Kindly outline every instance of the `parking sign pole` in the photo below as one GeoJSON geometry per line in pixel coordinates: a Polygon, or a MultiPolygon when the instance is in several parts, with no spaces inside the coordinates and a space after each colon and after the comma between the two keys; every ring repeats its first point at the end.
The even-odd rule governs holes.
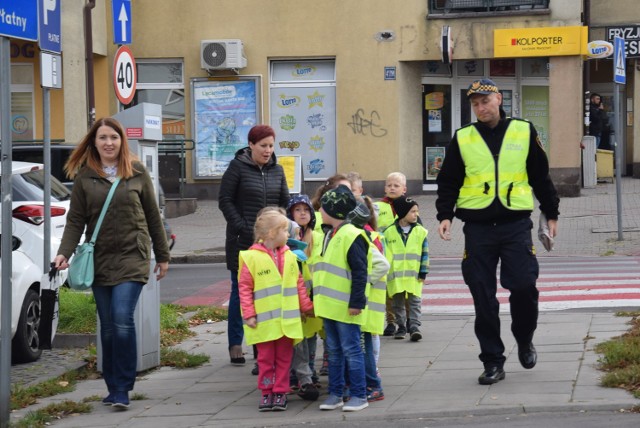
{"type": "Polygon", "coordinates": [[[43,150],[44,176],[44,240],[43,263],[43,273],[46,274],[50,271],[51,253],[51,174],[52,170],[51,165],[51,149],[50,126],[50,89],[43,86],[43,150]]]}
{"type": "Polygon", "coordinates": [[[0,37],[0,120],[1,158],[2,178],[0,187],[2,200],[1,218],[2,224],[1,229],[0,252],[1,262],[0,321],[0,428],[9,428],[10,412],[11,355],[11,320],[12,284],[11,280],[12,264],[12,219],[11,215],[12,203],[12,181],[11,177],[12,165],[12,151],[10,121],[11,102],[10,55],[10,42],[8,37],[0,37]]]}

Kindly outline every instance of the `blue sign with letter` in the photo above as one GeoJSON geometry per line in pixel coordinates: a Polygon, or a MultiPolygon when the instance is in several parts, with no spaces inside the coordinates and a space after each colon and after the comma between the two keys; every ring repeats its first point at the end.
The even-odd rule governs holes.
{"type": "Polygon", "coordinates": [[[114,40],[114,44],[125,45],[131,45],[131,32],[132,34],[131,25],[131,0],[113,0],[112,3],[113,28],[114,40]]]}
{"type": "Polygon", "coordinates": [[[39,0],[39,45],[42,50],[57,53],[61,53],[61,0],[39,0]]]}
{"type": "Polygon", "coordinates": [[[620,84],[626,84],[626,66],[625,45],[625,41],[623,38],[616,36],[614,39],[614,59],[613,64],[614,70],[614,82],[620,84]]]}
{"type": "Polygon", "coordinates": [[[12,0],[0,0],[0,36],[6,36],[20,39],[36,41],[38,38],[38,23],[37,0],[22,0],[18,1],[12,0]]]}

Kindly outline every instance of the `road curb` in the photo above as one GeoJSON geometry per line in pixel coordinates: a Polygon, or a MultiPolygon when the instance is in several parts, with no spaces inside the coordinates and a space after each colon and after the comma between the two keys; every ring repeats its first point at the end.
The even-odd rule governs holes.
{"type": "Polygon", "coordinates": [[[195,264],[218,263],[222,263],[226,262],[226,255],[223,253],[202,253],[198,254],[194,253],[187,254],[182,254],[172,255],[171,258],[170,264],[195,264]]]}

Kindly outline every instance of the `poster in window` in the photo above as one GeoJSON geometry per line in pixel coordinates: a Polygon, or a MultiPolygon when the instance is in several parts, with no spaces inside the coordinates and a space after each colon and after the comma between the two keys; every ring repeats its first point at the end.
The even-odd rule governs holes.
{"type": "Polygon", "coordinates": [[[442,115],[440,110],[428,110],[428,128],[430,133],[437,133],[442,132],[442,115]]]}
{"type": "Polygon", "coordinates": [[[549,88],[546,86],[522,86],[522,117],[533,123],[539,136],[540,142],[549,156],[549,88]]]}
{"type": "Polygon", "coordinates": [[[258,99],[258,77],[243,76],[233,80],[222,80],[212,81],[192,80],[193,108],[193,133],[195,141],[194,162],[194,178],[218,178],[223,175],[237,150],[247,146],[247,136],[250,129],[259,122],[258,99]]]}
{"type": "Polygon", "coordinates": [[[427,180],[435,180],[439,172],[445,157],[445,147],[426,147],[427,170],[427,180]]]}

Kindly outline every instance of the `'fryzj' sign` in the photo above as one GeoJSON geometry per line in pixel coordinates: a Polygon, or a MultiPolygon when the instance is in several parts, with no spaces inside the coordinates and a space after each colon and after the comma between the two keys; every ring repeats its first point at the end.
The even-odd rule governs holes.
{"type": "Polygon", "coordinates": [[[606,27],[606,40],[612,43],[615,36],[625,39],[625,48],[626,58],[640,58],[640,25],[632,25],[628,26],[606,27]]]}

